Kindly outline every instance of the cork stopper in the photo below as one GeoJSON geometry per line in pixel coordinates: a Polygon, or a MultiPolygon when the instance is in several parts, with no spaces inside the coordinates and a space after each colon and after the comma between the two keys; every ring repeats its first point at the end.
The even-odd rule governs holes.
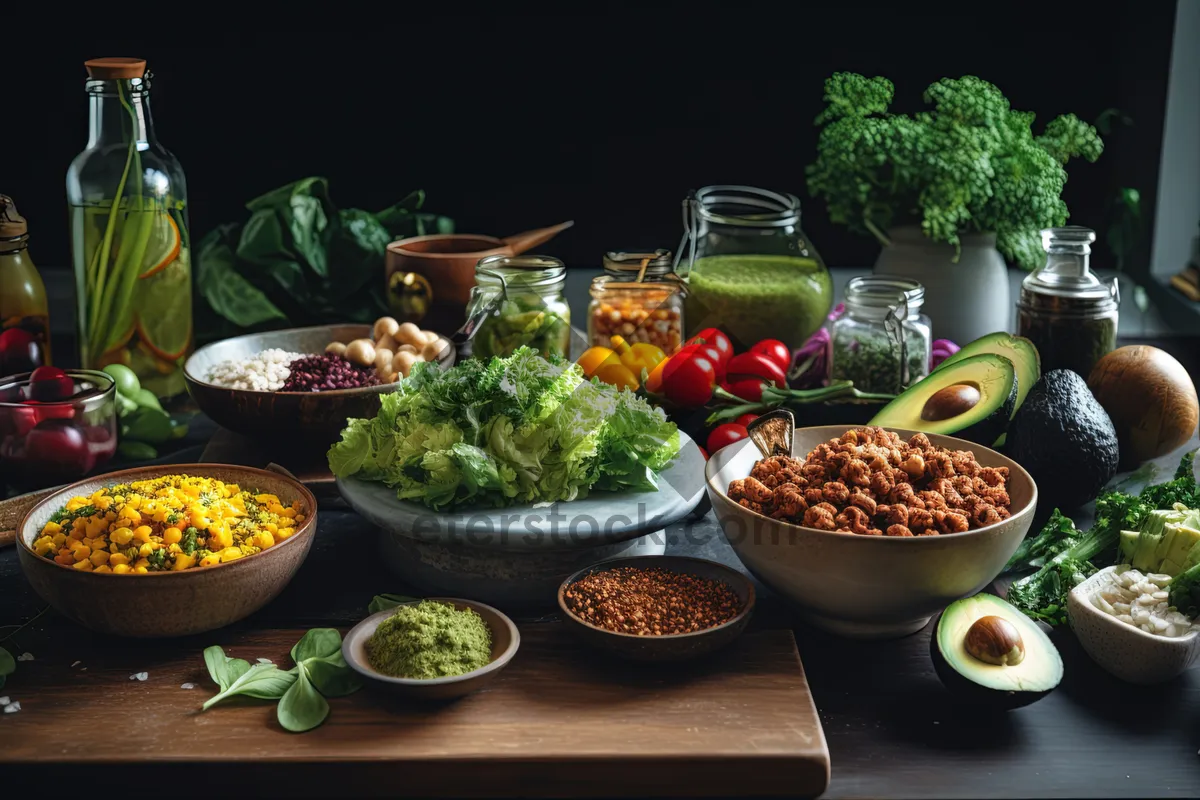
{"type": "Polygon", "coordinates": [[[101,80],[132,79],[144,77],[146,69],[146,61],[142,59],[115,57],[108,57],[88,60],[84,62],[90,78],[101,80]]]}
{"type": "Polygon", "coordinates": [[[0,240],[14,238],[27,235],[27,222],[18,212],[12,198],[0,194],[0,240]]]}

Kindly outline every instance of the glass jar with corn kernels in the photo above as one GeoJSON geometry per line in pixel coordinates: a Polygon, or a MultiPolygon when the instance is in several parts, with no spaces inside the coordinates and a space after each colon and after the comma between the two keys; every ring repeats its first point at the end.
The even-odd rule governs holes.
{"type": "Polygon", "coordinates": [[[594,279],[590,291],[591,299],[588,312],[588,333],[590,346],[612,347],[611,336],[621,336],[630,344],[650,342],[670,356],[681,347],[683,335],[683,284],[672,271],[673,256],[670,251],[661,249],[653,252],[608,252],[604,259],[605,274],[594,279]]]}

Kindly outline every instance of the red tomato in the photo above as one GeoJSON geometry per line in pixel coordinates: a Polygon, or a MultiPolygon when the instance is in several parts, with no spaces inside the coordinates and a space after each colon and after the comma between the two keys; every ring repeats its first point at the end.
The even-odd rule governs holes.
{"type": "Polygon", "coordinates": [[[786,375],[783,369],[767,356],[757,353],[746,352],[733,357],[726,366],[728,380],[734,382],[744,378],[756,378],[773,383],[779,388],[787,388],[786,375]]]}
{"type": "Polygon", "coordinates": [[[734,395],[750,402],[761,402],[762,398],[763,381],[758,378],[739,378],[735,380],[727,380],[721,384],[724,389],[734,395]]]}
{"type": "Polygon", "coordinates": [[[748,437],[748,432],[744,426],[736,423],[724,423],[715,428],[709,435],[706,442],[708,451],[714,452],[725,446],[742,440],[748,437]]]}
{"type": "Polygon", "coordinates": [[[698,408],[709,401],[716,383],[716,366],[712,361],[708,353],[704,352],[701,345],[688,345],[670,358],[662,373],[662,388],[669,400],[678,405],[689,408],[698,408]]]}
{"type": "Polygon", "coordinates": [[[716,381],[719,383],[724,380],[726,371],[725,365],[728,358],[723,359],[719,350],[715,344],[698,344],[699,352],[704,353],[713,364],[716,375],[716,381]]]}
{"type": "Polygon", "coordinates": [[[738,417],[735,421],[738,425],[747,426],[753,421],[758,418],[758,415],[750,413],[746,413],[738,417]]]}
{"type": "Polygon", "coordinates": [[[719,355],[722,365],[733,356],[733,347],[729,338],[719,329],[710,327],[702,330],[688,340],[686,344],[703,343],[715,347],[719,355]]]}
{"type": "Polygon", "coordinates": [[[698,447],[698,449],[701,454],[706,461],[709,459],[709,453],[702,447],[698,447]]]}
{"type": "Polygon", "coordinates": [[[764,355],[773,361],[786,373],[790,367],[792,359],[792,354],[789,348],[782,341],[771,339],[765,339],[752,346],[749,352],[764,355]]]}

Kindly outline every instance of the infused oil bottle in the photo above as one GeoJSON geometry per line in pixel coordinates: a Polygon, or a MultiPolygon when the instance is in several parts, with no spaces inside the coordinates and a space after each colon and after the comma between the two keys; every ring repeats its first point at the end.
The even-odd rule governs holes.
{"type": "Polygon", "coordinates": [[[28,252],[29,235],[26,221],[18,212],[12,198],[0,194],[0,377],[28,372],[50,362],[50,342],[47,299],[43,282],[28,252]]]}

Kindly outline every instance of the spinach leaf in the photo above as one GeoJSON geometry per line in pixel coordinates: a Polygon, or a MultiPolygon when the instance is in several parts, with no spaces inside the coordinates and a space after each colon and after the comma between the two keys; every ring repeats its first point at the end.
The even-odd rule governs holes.
{"type": "Polygon", "coordinates": [[[251,667],[234,681],[225,689],[204,703],[201,710],[206,710],[216,704],[231,697],[242,695],[262,699],[280,699],[298,679],[299,667],[284,671],[272,664],[258,664],[251,667]]]}
{"type": "Polygon", "coordinates": [[[7,649],[0,647],[0,688],[3,688],[7,675],[12,674],[15,670],[16,664],[15,660],[11,654],[7,649]]]}
{"type": "Polygon", "coordinates": [[[293,732],[302,732],[310,730],[320,725],[328,715],[330,706],[309,680],[305,666],[301,664],[297,669],[298,677],[283,696],[277,708],[277,717],[282,727],[293,732]]]}
{"type": "Polygon", "coordinates": [[[228,320],[238,327],[247,328],[276,320],[287,322],[287,317],[263,292],[238,272],[236,266],[237,260],[233,248],[224,238],[231,234],[235,226],[227,225],[210,232],[200,243],[196,275],[196,288],[217,315],[228,320]]]}
{"type": "Polygon", "coordinates": [[[330,628],[316,628],[308,631],[304,635],[291,650],[292,660],[298,664],[312,658],[318,658],[340,654],[341,644],[341,635],[337,630],[330,628]]]}
{"type": "Polygon", "coordinates": [[[248,660],[229,658],[220,646],[210,646],[203,651],[203,656],[210,676],[222,691],[226,691],[235,681],[249,671],[250,665],[248,660]]]}
{"type": "Polygon", "coordinates": [[[394,608],[404,604],[417,601],[418,598],[395,594],[381,594],[374,597],[368,606],[368,613],[373,614],[383,610],[394,608]]]}
{"type": "Polygon", "coordinates": [[[354,693],[362,687],[362,680],[347,664],[340,649],[337,653],[323,657],[307,659],[302,665],[311,681],[323,696],[330,697],[339,697],[354,693]]]}

